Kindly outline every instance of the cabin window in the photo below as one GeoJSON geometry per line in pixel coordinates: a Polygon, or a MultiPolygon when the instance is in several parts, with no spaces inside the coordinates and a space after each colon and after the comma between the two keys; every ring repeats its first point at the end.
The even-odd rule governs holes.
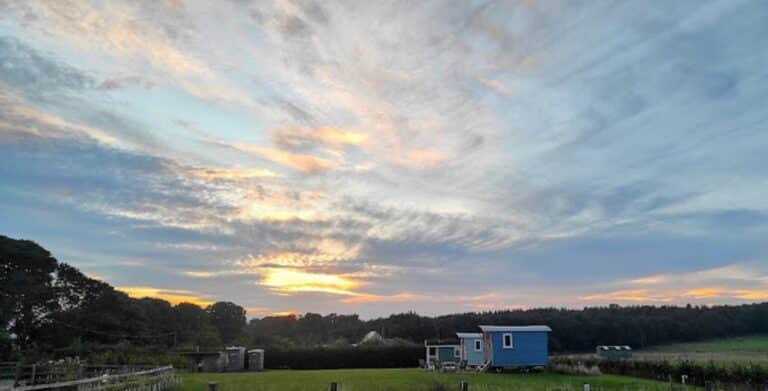
{"type": "Polygon", "coordinates": [[[436,356],[436,348],[434,347],[429,347],[429,355],[432,356],[436,356]]]}
{"type": "Polygon", "coordinates": [[[455,349],[454,347],[454,354],[455,358],[460,358],[461,352],[460,348],[456,347],[455,349]]]}
{"type": "Polygon", "coordinates": [[[513,337],[511,333],[506,333],[502,335],[503,341],[503,347],[506,349],[512,349],[513,347],[513,337]]]}
{"type": "Polygon", "coordinates": [[[481,342],[480,340],[475,340],[474,343],[474,349],[477,353],[478,352],[482,351],[482,347],[481,342]]]}

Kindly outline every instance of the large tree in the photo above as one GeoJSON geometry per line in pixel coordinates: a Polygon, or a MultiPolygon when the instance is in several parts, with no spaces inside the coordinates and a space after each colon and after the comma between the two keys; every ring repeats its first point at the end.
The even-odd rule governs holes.
{"type": "Polygon", "coordinates": [[[212,323],[218,330],[222,340],[225,343],[230,343],[240,336],[246,324],[246,311],[240,306],[231,302],[217,302],[205,309],[210,315],[212,323]]]}
{"type": "Polygon", "coordinates": [[[31,335],[35,329],[47,321],[47,316],[58,308],[57,298],[53,286],[53,280],[52,275],[56,269],[57,262],[48,251],[31,241],[25,240],[16,240],[0,235],[0,326],[3,330],[7,330],[17,335],[17,342],[21,348],[27,348],[31,343],[31,335]]]}

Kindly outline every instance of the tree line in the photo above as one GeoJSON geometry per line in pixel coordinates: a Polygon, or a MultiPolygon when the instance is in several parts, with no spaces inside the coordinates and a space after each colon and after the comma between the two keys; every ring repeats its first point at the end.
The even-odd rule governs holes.
{"type": "Polygon", "coordinates": [[[232,344],[290,349],[314,347],[344,347],[356,343],[369,331],[375,330],[392,342],[419,344],[430,338],[455,338],[456,331],[477,331],[480,324],[507,324],[512,325],[545,324],[551,326],[550,349],[554,352],[589,352],[598,344],[622,344],[638,348],[658,344],[764,333],[768,324],[768,303],[728,306],[637,306],[623,307],[616,305],[578,309],[549,308],[456,314],[434,317],[421,316],[411,312],[363,321],[358,315],[318,314],[271,316],[247,320],[244,308],[232,302],[217,302],[205,308],[191,303],[171,304],[164,300],[153,298],[133,298],[102,281],[90,278],[71,265],[58,261],[46,250],[32,241],[13,239],[0,235],[0,361],[33,352],[61,355],[87,352],[104,346],[156,347],[179,350],[216,348],[232,344]]]}

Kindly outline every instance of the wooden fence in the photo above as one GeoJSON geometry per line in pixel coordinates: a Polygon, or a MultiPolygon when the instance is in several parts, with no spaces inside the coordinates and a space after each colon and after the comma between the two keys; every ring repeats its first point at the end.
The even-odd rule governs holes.
{"type": "MultiPolygon", "coordinates": [[[[42,384],[33,382],[17,382],[9,389],[13,391],[33,391],[66,388],[70,390],[85,391],[100,391],[104,390],[117,391],[163,391],[180,384],[180,379],[175,373],[173,366],[153,368],[119,367],[115,366],[110,368],[99,367],[100,375],[93,376],[94,371],[90,372],[92,376],[68,380],[63,380],[55,382],[46,382],[42,384]]],[[[89,373],[86,366],[81,373],[89,373]]],[[[51,375],[44,378],[51,379],[51,375]]]]}

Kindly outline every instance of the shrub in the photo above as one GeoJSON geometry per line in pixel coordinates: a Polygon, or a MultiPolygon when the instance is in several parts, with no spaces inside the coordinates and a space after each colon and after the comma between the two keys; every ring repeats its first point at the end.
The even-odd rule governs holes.
{"type": "Polygon", "coordinates": [[[658,380],[666,380],[670,378],[677,383],[681,380],[682,375],[688,375],[687,384],[703,386],[707,381],[737,386],[744,386],[758,388],[762,385],[768,383],[768,367],[747,363],[716,363],[712,361],[706,363],[702,362],[683,360],[679,361],[653,360],[609,360],[590,357],[575,357],[563,356],[550,359],[550,369],[559,372],[578,372],[580,368],[597,367],[603,373],[625,375],[658,380]]]}
{"type": "Polygon", "coordinates": [[[417,345],[410,346],[375,346],[345,347],[330,347],[291,349],[287,350],[275,349],[267,350],[265,356],[265,367],[271,369],[336,369],[359,368],[393,368],[416,367],[419,359],[424,355],[424,348],[417,345]]]}

